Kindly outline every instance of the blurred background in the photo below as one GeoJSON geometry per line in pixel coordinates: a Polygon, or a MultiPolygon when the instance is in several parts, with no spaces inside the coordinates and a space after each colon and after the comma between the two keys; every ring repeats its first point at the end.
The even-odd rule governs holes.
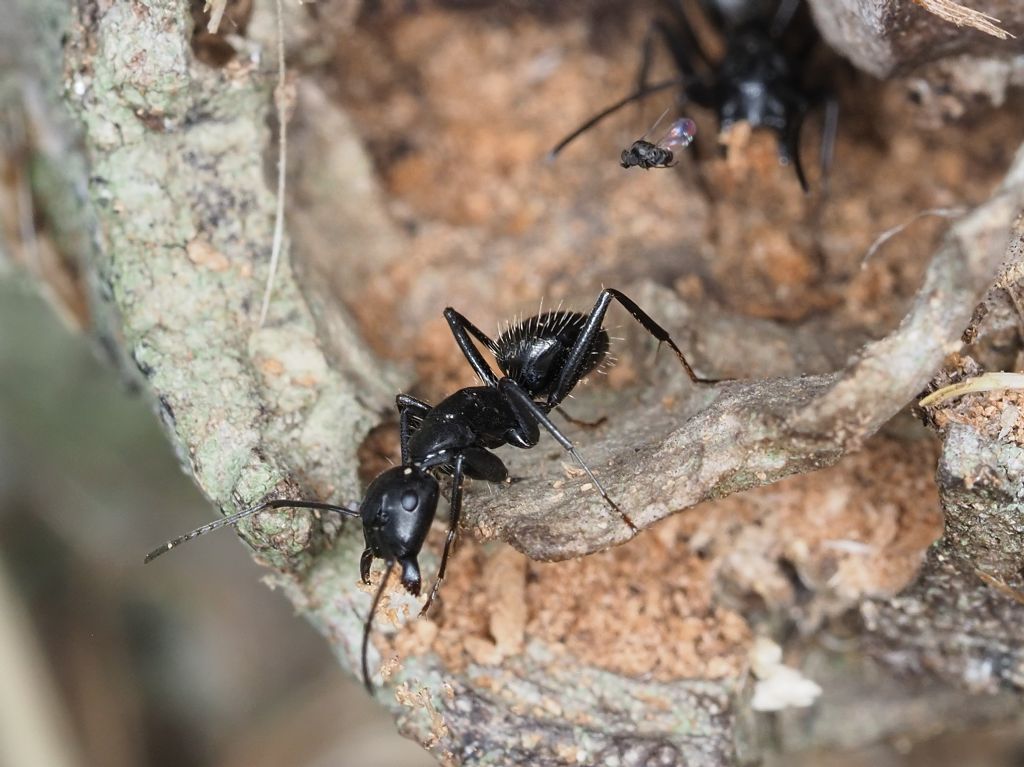
{"type": "Polygon", "coordinates": [[[0,767],[230,767],[359,765],[363,767],[413,767],[435,763],[421,748],[397,735],[389,716],[368,699],[360,684],[344,675],[315,631],[261,582],[261,571],[232,534],[214,535],[170,558],[142,567],[143,554],[163,540],[209,519],[214,512],[183,473],[144,398],[129,389],[86,339],[68,330],[23,275],[0,270],[0,767]]]}

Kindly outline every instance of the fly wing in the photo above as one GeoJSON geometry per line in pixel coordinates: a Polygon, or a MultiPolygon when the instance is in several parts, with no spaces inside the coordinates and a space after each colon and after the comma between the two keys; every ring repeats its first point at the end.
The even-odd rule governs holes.
{"type": "Polygon", "coordinates": [[[667,132],[657,143],[658,146],[666,150],[675,151],[685,148],[691,144],[696,133],[696,125],[693,120],[684,117],[674,121],[667,132]]]}

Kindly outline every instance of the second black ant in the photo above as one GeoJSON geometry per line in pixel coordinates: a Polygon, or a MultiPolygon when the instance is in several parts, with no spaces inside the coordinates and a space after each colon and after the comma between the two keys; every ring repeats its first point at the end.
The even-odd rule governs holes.
{"type": "MultiPolygon", "coordinates": [[[[756,17],[736,22],[727,19],[709,3],[701,4],[724,38],[725,53],[717,62],[702,48],[679,0],[669,0],[669,20],[658,19],[653,23],[645,41],[636,91],[590,118],[558,143],[550,153],[554,157],[575,139],[621,108],[664,90],[681,87],[681,104],[692,103],[716,112],[720,132],[725,132],[738,122],[745,121],[754,128],[765,127],[777,132],[780,163],[793,165],[803,192],[809,189],[799,152],[801,129],[807,114],[815,104],[826,104],[821,154],[822,175],[826,175],[832,161],[838,120],[838,103],[830,94],[810,89],[804,82],[813,44],[805,44],[794,49],[783,44],[783,37],[800,7],[800,0],[780,0],[772,19],[756,17]],[[649,85],[647,79],[656,35],[663,40],[679,72],[679,77],[649,85]]],[[[651,149],[650,144],[641,140],[622,153],[622,167],[668,167],[671,161],[646,163],[633,154],[640,142],[640,150],[651,149]]]]}
{"type": "Polygon", "coordinates": [[[374,614],[396,565],[404,588],[415,597],[421,593],[421,576],[418,557],[435,516],[440,493],[437,474],[451,475],[450,520],[438,572],[420,613],[428,611],[443,579],[459,526],[465,477],[501,484],[510,477],[504,462],[491,451],[506,444],[525,449],[537,446],[542,428],[579,463],[602,498],[634,535],[638,530],[631,517],[614,502],[569,438],[549,418],[580,380],[599,365],[609,350],[609,335],[601,325],[612,300],[623,306],[650,335],[671,348],[692,383],[705,384],[718,380],[698,377],[668,332],[627,296],[616,290],[604,289],[588,314],[560,310],[540,314],[512,326],[493,340],[457,311],[449,307],[443,312],[459,348],[483,385],[460,389],[434,406],[403,393],[397,396],[402,465],[385,470],[370,483],[357,509],[314,501],[273,499],[207,524],[157,548],[146,557],[146,563],[188,540],[270,509],[303,508],[331,511],[347,517],[361,517],[365,546],[360,562],[360,578],[367,584],[374,558],[384,559],[386,567],[364,625],[361,660],[365,688],[373,694],[368,664],[368,645],[374,614]],[[495,374],[473,339],[492,354],[502,374],[495,374]]]}

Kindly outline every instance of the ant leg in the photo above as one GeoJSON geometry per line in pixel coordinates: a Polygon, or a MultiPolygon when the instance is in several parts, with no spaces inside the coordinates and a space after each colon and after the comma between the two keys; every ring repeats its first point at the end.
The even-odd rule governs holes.
{"type": "Polygon", "coordinates": [[[684,85],[687,78],[683,76],[660,82],[639,90],[621,99],[590,118],[564,138],[549,152],[548,159],[552,160],[570,143],[578,137],[596,125],[605,118],[631,103],[641,100],[652,94],[660,92],[669,88],[684,85]]]}
{"type": "Polygon", "coordinates": [[[438,571],[432,587],[420,612],[421,616],[426,614],[435,598],[445,575],[448,560],[457,534],[461,512],[465,457],[461,453],[456,456],[453,466],[452,490],[450,501],[450,515],[449,526],[438,571]]]}
{"type": "Polygon", "coordinates": [[[274,499],[203,525],[190,532],[171,540],[147,554],[143,563],[148,563],[154,559],[181,544],[200,536],[226,526],[234,525],[246,518],[267,510],[285,508],[303,508],[332,511],[350,517],[358,517],[361,513],[357,510],[332,504],[310,501],[282,499],[274,499]]]}
{"type": "Polygon", "coordinates": [[[697,376],[681,351],[672,339],[668,332],[657,323],[633,301],[618,290],[604,289],[600,294],[567,358],[556,387],[547,401],[550,410],[562,402],[578,379],[578,372],[584,361],[596,336],[600,332],[607,308],[613,299],[625,308],[640,324],[649,333],[661,343],[667,343],[673,351],[692,382],[697,383],[715,383],[724,379],[708,379],[697,376]]]}
{"type": "Polygon", "coordinates": [[[657,21],[652,21],[648,28],[644,40],[642,48],[640,65],[638,69],[634,92],[639,92],[643,91],[647,84],[647,77],[649,73],[652,58],[654,41],[654,36],[656,31],[657,21]]]}
{"type": "Polygon", "coordinates": [[[361,581],[365,584],[370,584],[369,576],[374,557],[371,548],[366,548],[362,553],[360,559],[360,575],[361,581]]]}
{"type": "Polygon", "coordinates": [[[690,33],[688,27],[680,34],[675,33],[672,28],[661,19],[654,19],[649,25],[642,48],[641,63],[638,71],[636,83],[636,92],[643,92],[647,87],[647,79],[652,61],[656,36],[660,36],[671,54],[678,69],[686,78],[695,75],[696,67],[690,51],[696,51],[701,58],[706,61],[703,53],[690,33]]]}
{"type": "Polygon", "coordinates": [[[508,478],[508,470],[504,464],[498,456],[486,449],[477,447],[471,447],[462,452],[466,476],[496,484],[504,483],[508,478]]]}
{"type": "Polygon", "coordinates": [[[474,337],[489,350],[494,352],[495,344],[491,339],[460,313],[451,307],[447,307],[444,312],[444,316],[460,349],[478,377],[488,386],[493,387],[497,385],[498,378],[470,339],[469,334],[474,337]]]}
{"type": "Polygon", "coordinates": [[[604,424],[607,420],[606,416],[601,417],[595,421],[586,421],[572,417],[563,407],[556,407],[555,411],[559,413],[567,422],[580,427],[589,429],[598,427],[604,424]]]}
{"type": "Polygon", "coordinates": [[[800,153],[800,139],[802,126],[806,115],[801,111],[786,129],[780,138],[779,147],[779,157],[782,164],[792,163],[802,190],[805,194],[809,193],[809,185],[802,164],[800,153]]]}
{"type": "Polygon", "coordinates": [[[394,561],[388,561],[380,583],[374,597],[364,625],[361,654],[361,663],[364,685],[370,696],[374,697],[374,688],[370,677],[368,665],[368,648],[373,619],[394,568],[394,561]]]}
{"type": "Polygon", "coordinates": [[[406,394],[397,394],[396,399],[396,405],[400,418],[400,439],[402,464],[407,465],[409,461],[408,450],[408,443],[413,430],[412,418],[422,419],[432,409],[430,405],[418,399],[406,394]]]}
{"type": "Polygon", "coordinates": [[[509,378],[503,378],[499,383],[498,389],[508,400],[521,423],[527,422],[534,424],[531,431],[536,432],[539,423],[581,466],[606,503],[620,516],[633,533],[640,532],[632,520],[612,499],[603,486],[571,442],[550,419],[544,411],[519,385],[509,378]]]}
{"type": "Polygon", "coordinates": [[[688,17],[680,2],[676,0],[667,4],[673,14],[675,25],[671,26],[662,21],[658,23],[659,31],[679,70],[688,76],[693,76],[701,64],[707,68],[712,68],[710,58],[701,46],[688,17]]]}
{"type": "Polygon", "coordinates": [[[825,100],[825,105],[820,158],[823,188],[827,189],[829,176],[833,162],[838,129],[839,111],[839,103],[837,97],[831,93],[825,100]]]}

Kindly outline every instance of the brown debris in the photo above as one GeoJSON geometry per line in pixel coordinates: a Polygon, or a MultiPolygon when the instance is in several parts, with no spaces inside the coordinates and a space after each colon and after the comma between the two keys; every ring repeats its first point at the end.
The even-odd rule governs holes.
{"type": "Polygon", "coordinates": [[[227,257],[208,242],[201,239],[195,239],[188,243],[186,250],[189,260],[196,265],[214,272],[222,272],[230,268],[230,262],[227,257]]]}
{"type": "Polygon", "coordinates": [[[490,604],[489,632],[493,638],[499,659],[523,652],[527,615],[526,588],[527,558],[509,547],[502,547],[488,558],[484,566],[482,577],[490,604]]]}
{"type": "Polygon", "coordinates": [[[1024,591],[1012,587],[1002,579],[987,573],[981,570],[976,570],[976,575],[987,584],[1014,601],[1020,604],[1024,605],[1024,591]]]}
{"type": "Polygon", "coordinates": [[[944,432],[953,422],[973,426],[982,436],[1001,441],[1005,441],[1024,446],[1024,391],[1016,390],[1001,390],[983,393],[972,393],[956,399],[948,400],[938,407],[929,410],[930,414],[937,428],[944,432]]]}
{"type": "Polygon", "coordinates": [[[422,744],[428,751],[447,737],[449,730],[444,718],[434,704],[428,689],[422,687],[414,691],[409,683],[401,683],[395,689],[395,698],[401,705],[411,709],[420,709],[426,712],[430,722],[430,731],[429,736],[422,744]]]}
{"type": "Polygon", "coordinates": [[[500,665],[505,658],[522,653],[524,641],[541,641],[580,662],[633,677],[649,676],[659,680],[734,677],[745,665],[752,632],[742,616],[724,605],[756,595],[770,610],[787,612],[798,604],[787,566],[795,569],[803,585],[817,594],[817,613],[805,617],[812,622],[841,613],[862,598],[892,595],[912,581],[930,544],[941,534],[942,522],[933,475],[938,446],[931,440],[905,441],[882,437],[835,467],[723,499],[663,521],[627,545],[589,557],[557,563],[534,563],[507,547],[485,548],[465,540],[449,571],[440,612],[404,628],[394,642],[399,655],[418,654],[430,648],[457,672],[469,661],[481,666],[500,665]]]}
{"type": "Polygon", "coordinates": [[[950,0],[913,0],[913,2],[933,14],[959,27],[968,26],[1002,40],[1015,37],[998,25],[999,20],[989,15],[950,0]]]}

